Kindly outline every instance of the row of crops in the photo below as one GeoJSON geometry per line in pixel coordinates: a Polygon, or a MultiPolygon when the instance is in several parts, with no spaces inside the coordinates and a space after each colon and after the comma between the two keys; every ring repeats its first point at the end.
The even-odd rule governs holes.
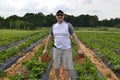
{"type": "Polygon", "coordinates": [[[0,47],[3,46],[5,46],[12,43],[20,40],[24,38],[32,35],[35,34],[39,33],[39,31],[27,31],[17,30],[19,31],[13,30],[0,30],[0,47]]]}
{"type": "MultiPolygon", "coordinates": [[[[33,80],[37,80],[42,78],[44,74],[45,72],[46,74],[48,64],[47,63],[43,63],[39,62],[38,56],[39,57],[41,55],[44,48],[44,44],[42,44],[35,56],[31,59],[23,63],[23,66],[26,66],[28,70],[29,73],[27,74],[29,75],[28,79],[33,80]]],[[[85,57],[86,61],[86,63],[84,64],[76,64],[75,62],[74,66],[78,76],[77,80],[106,80],[106,78],[102,76],[94,65],[95,64],[91,63],[90,59],[87,57],[85,57]]],[[[11,80],[23,79],[24,77],[24,75],[22,74],[17,74],[13,77],[10,77],[11,80]]],[[[77,54],[76,55],[77,46],[76,48],[75,44],[73,44],[73,57],[74,59],[77,54]]],[[[52,46],[52,42],[49,47],[49,50],[47,51],[51,52],[52,46]]],[[[48,76],[47,74],[46,78],[48,76]]]]}
{"type": "MultiPolygon", "coordinates": [[[[34,80],[40,79],[43,73],[46,71],[47,67],[47,63],[40,63],[38,59],[38,58],[42,52],[42,51],[44,47],[43,44],[35,55],[34,57],[33,57],[29,60],[23,63],[23,67],[24,65],[27,69],[28,71],[29,72],[25,74],[30,76],[27,77],[27,79],[34,80]]],[[[17,74],[14,76],[10,76],[9,79],[12,80],[25,79],[25,78],[24,74],[20,73],[22,74],[17,74]]]]}
{"type": "Polygon", "coordinates": [[[103,76],[98,70],[95,66],[86,55],[85,58],[86,62],[83,64],[78,64],[75,62],[77,54],[77,47],[75,43],[74,42],[73,40],[72,42],[72,48],[73,54],[74,66],[76,71],[79,78],[76,80],[106,80],[106,76],[103,76]]]}
{"type": "MultiPolygon", "coordinates": [[[[0,73],[2,74],[1,72],[5,72],[3,71],[8,68],[13,64],[21,57],[25,55],[25,53],[31,51],[42,39],[43,38],[48,35],[48,30],[46,30],[42,29],[44,30],[29,31],[23,31],[19,30],[21,31],[17,30],[19,31],[15,30],[0,30],[1,36],[5,36],[3,37],[1,37],[0,40],[0,45],[1,43],[0,47],[7,46],[11,45],[9,44],[17,43],[15,42],[23,39],[25,39],[25,40],[20,42],[20,43],[6,49],[2,50],[0,50],[0,56],[1,54],[0,58],[0,73]]],[[[0,75],[1,78],[3,76],[1,75],[0,75]]]]}
{"type": "MultiPolygon", "coordinates": [[[[49,64],[45,63],[40,63],[38,57],[41,55],[44,48],[44,44],[42,44],[39,49],[38,52],[36,52],[34,57],[33,57],[29,60],[23,63],[23,67],[24,65],[27,69],[29,73],[27,73],[25,74],[30,75],[26,78],[32,80],[36,80],[41,78],[43,73],[45,73],[46,69],[47,69],[47,65],[49,64]]],[[[14,76],[9,77],[10,80],[14,80],[23,79],[25,78],[24,74],[20,73],[22,74],[17,74],[14,76]]]]}
{"type": "MultiPolygon", "coordinates": [[[[29,47],[30,45],[31,47],[31,44],[35,43],[37,41],[47,35],[47,33],[42,32],[44,31],[39,31],[39,33],[38,34],[34,36],[29,39],[28,39],[25,41],[21,43],[16,46],[10,48],[6,50],[0,50],[1,57],[0,58],[0,63],[4,61],[12,56],[13,56],[18,52],[23,51],[29,47]]],[[[24,33],[20,35],[26,35],[24,33]]],[[[27,35],[27,32],[26,33],[27,35]]],[[[33,32],[32,33],[33,35],[33,32]]],[[[16,37],[16,36],[15,35],[15,37],[16,37]]]]}
{"type": "MultiPolygon", "coordinates": [[[[119,33],[108,33],[86,32],[77,32],[77,35],[80,40],[95,52],[98,57],[109,67],[119,76],[120,66],[120,57],[119,52],[120,48],[119,44],[120,40],[119,33]]],[[[21,32],[20,34],[19,31],[18,31],[16,31],[16,36],[14,30],[13,36],[12,36],[7,39],[5,36],[2,39],[1,37],[1,42],[4,38],[4,43],[6,38],[6,44],[1,44],[1,46],[5,46],[30,36],[30,38],[29,38],[22,42],[16,45],[5,50],[0,50],[0,54],[2,54],[0,58],[0,66],[1,68],[1,64],[7,60],[8,59],[18,54],[15,53],[21,52],[25,53],[31,51],[31,48],[29,51],[28,48],[36,42],[38,41],[49,33],[49,31],[47,30],[40,30],[38,31],[26,31],[28,32],[23,31],[23,34],[21,30],[20,32],[21,32]],[[19,38],[17,38],[20,35],[23,35],[19,38]],[[12,41],[11,40],[13,39],[17,39],[12,41]],[[14,35],[16,38],[13,38],[14,35]],[[10,40],[11,42],[9,42],[9,38],[10,40]]],[[[85,58],[86,62],[83,64],[76,64],[75,60],[77,53],[77,49],[76,44],[75,46],[73,39],[72,42],[72,48],[73,54],[74,66],[78,76],[77,80],[106,80],[106,76],[102,75],[95,66],[90,60],[86,55],[85,58]]],[[[44,46],[44,44],[42,44],[39,49],[36,53],[34,57],[33,57],[29,60],[23,63],[23,65],[28,71],[27,76],[28,74],[27,79],[32,80],[36,80],[41,79],[46,71],[47,71],[48,63],[43,63],[39,62],[38,58],[42,53],[44,46]]],[[[25,75],[21,73],[17,72],[19,73],[14,76],[10,76],[9,79],[12,80],[17,80],[25,78],[25,75]]],[[[48,51],[51,53],[52,45],[53,47],[53,42],[52,42],[49,47],[48,51]]],[[[4,31],[1,30],[4,34],[5,35],[4,31]]],[[[4,77],[4,74],[3,76],[1,75],[0,77],[4,77]]],[[[12,32],[9,33],[12,35],[12,32]]],[[[39,44],[38,42],[37,44],[39,44]]]]}
{"type": "Polygon", "coordinates": [[[87,47],[91,48],[95,53],[104,63],[105,64],[114,72],[115,72],[115,73],[119,78],[120,76],[120,35],[119,37],[120,33],[93,33],[95,32],[91,33],[86,32],[86,33],[81,32],[77,32],[77,34],[79,38],[83,43],[87,45],[87,47]]]}

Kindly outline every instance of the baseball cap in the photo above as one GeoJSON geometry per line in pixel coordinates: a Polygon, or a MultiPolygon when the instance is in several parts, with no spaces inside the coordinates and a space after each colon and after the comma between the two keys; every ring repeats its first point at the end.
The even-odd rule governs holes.
{"type": "Polygon", "coordinates": [[[63,14],[65,13],[61,10],[59,10],[55,13],[57,14],[62,13],[63,14]]]}

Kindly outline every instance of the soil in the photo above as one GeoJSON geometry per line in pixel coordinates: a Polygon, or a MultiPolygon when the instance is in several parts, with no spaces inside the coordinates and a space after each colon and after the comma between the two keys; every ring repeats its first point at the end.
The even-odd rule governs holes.
{"type": "MultiPolygon", "coordinates": [[[[54,66],[53,68],[53,64],[50,72],[49,75],[49,80],[56,80],[55,71],[54,66]]],[[[60,70],[60,79],[58,80],[65,80],[64,71],[65,73],[63,65],[61,65],[60,70]]],[[[71,80],[70,78],[69,80],[71,80]]]]}

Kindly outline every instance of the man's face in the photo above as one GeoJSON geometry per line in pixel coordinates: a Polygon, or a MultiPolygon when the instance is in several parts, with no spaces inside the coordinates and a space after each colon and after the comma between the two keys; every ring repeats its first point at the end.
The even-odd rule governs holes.
{"type": "Polygon", "coordinates": [[[57,15],[56,13],[56,18],[58,22],[60,22],[64,21],[64,14],[62,13],[58,13],[57,15]]]}

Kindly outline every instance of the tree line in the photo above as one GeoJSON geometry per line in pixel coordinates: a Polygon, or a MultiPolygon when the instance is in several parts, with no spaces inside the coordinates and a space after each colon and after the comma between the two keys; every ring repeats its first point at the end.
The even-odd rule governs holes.
{"type": "MultiPolygon", "coordinates": [[[[37,13],[27,13],[23,16],[22,17],[15,15],[10,16],[5,19],[6,18],[0,17],[0,29],[38,29],[42,27],[49,27],[56,22],[55,15],[51,14],[45,15],[41,12],[37,13]]],[[[83,15],[83,14],[78,16],[70,15],[65,14],[65,19],[66,21],[71,23],[73,26],[80,27],[94,27],[98,26],[111,27],[115,27],[115,26],[120,24],[120,18],[114,18],[116,19],[111,18],[110,20],[106,19],[102,20],[99,20],[98,16],[94,15],[83,15]]]]}

